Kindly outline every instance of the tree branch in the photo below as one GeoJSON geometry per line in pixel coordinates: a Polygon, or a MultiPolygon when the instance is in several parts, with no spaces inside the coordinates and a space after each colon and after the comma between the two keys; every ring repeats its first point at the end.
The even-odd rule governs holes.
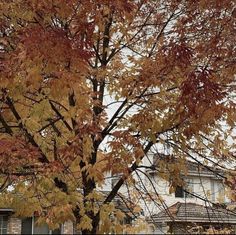
{"type": "Polygon", "coordinates": [[[53,110],[58,116],[59,118],[60,116],[60,118],[70,132],[74,131],[73,130],[67,122],[64,117],[58,110],[51,100],[49,100],[49,104],[50,102],[51,107],[53,110]]]}
{"type": "Polygon", "coordinates": [[[35,141],[33,136],[28,132],[27,128],[23,125],[22,120],[13,103],[10,97],[8,95],[6,98],[6,103],[9,107],[17,121],[18,121],[19,125],[19,126],[23,131],[26,135],[27,138],[30,143],[40,151],[41,157],[42,155],[41,161],[45,163],[49,163],[49,161],[46,156],[43,152],[39,146],[35,141]]]}
{"type": "MultiPolygon", "coordinates": [[[[136,160],[128,170],[128,174],[123,175],[116,184],[108,195],[103,203],[104,204],[109,203],[113,200],[115,196],[118,192],[120,188],[124,183],[127,178],[138,168],[138,163],[136,160]]],[[[154,144],[151,140],[147,145],[144,150],[144,155],[140,158],[142,159],[148,152],[153,145],[154,144]]]]}

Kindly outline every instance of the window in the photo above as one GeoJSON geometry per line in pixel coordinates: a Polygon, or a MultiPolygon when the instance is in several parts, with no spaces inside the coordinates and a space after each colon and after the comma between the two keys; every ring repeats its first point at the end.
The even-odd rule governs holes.
{"type": "Polygon", "coordinates": [[[23,220],[22,218],[21,233],[22,234],[26,234],[24,235],[32,234],[32,218],[24,218],[23,220]]]}
{"type": "Polygon", "coordinates": [[[175,193],[175,197],[180,198],[184,198],[184,190],[182,186],[177,186],[176,189],[175,193]]]}
{"type": "Polygon", "coordinates": [[[189,179],[185,182],[185,186],[178,186],[176,187],[175,196],[177,198],[191,198],[194,196],[191,194],[189,194],[194,192],[193,184],[194,186],[193,181],[193,179],[189,179]]]}
{"type": "Polygon", "coordinates": [[[218,180],[213,180],[215,179],[211,180],[211,199],[214,203],[216,201],[221,203],[225,202],[225,191],[224,186],[222,182],[218,180]]]}
{"type": "Polygon", "coordinates": [[[30,217],[32,218],[28,218],[22,219],[21,235],[22,234],[61,234],[61,229],[50,230],[47,224],[37,225],[35,223],[35,217],[30,217]]]}
{"type": "Polygon", "coordinates": [[[2,235],[3,234],[7,234],[7,219],[8,221],[7,216],[3,215],[0,215],[0,234],[2,235]]]}

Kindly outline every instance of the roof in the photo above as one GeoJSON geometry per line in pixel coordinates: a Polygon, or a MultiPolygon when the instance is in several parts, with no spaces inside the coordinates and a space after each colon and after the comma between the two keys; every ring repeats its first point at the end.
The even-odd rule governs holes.
{"type": "Polygon", "coordinates": [[[6,212],[4,211],[8,212],[12,212],[14,210],[11,208],[0,208],[0,211],[6,212]]]}
{"type": "Polygon", "coordinates": [[[178,202],[173,205],[162,211],[157,214],[151,216],[153,222],[157,223],[168,222],[192,222],[197,223],[195,222],[204,223],[217,223],[236,224],[236,212],[230,211],[226,209],[222,208],[218,208],[214,206],[205,206],[193,203],[184,203],[178,202]]]}

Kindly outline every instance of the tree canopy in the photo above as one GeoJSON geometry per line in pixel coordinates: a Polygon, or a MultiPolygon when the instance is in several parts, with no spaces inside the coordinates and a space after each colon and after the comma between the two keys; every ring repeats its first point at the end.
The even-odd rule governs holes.
{"type": "MultiPolygon", "coordinates": [[[[171,188],[175,188],[178,182],[180,173],[185,167],[185,159],[191,158],[201,162],[206,161],[219,165],[233,163],[235,159],[235,145],[232,133],[236,121],[235,98],[235,25],[236,9],[233,0],[201,0],[197,1],[177,0],[44,0],[1,0],[0,5],[0,181],[3,201],[7,198],[11,206],[21,215],[27,216],[36,211],[52,228],[69,219],[77,222],[78,228],[84,233],[120,231],[125,214],[115,207],[112,202],[125,182],[134,188],[132,199],[135,204],[135,180],[132,175],[138,170],[141,162],[150,153],[157,154],[168,153],[181,160],[182,164],[174,166],[173,174],[164,176],[170,181],[171,188]],[[100,189],[109,174],[121,176],[119,180],[109,192],[103,194],[100,189]]],[[[235,171],[230,171],[226,183],[235,190],[235,171]]]]}

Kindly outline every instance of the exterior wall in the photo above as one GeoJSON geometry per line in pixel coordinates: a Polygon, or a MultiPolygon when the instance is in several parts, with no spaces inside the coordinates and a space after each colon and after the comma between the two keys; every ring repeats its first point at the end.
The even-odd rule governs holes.
{"type": "MultiPolygon", "coordinates": [[[[185,178],[185,180],[189,180],[190,178],[192,185],[193,188],[192,193],[193,193],[199,196],[204,199],[206,198],[210,201],[222,203],[231,201],[224,195],[223,185],[221,180],[210,177],[189,176],[185,178]],[[215,184],[214,188],[213,190],[212,184],[215,184]]],[[[204,205],[205,201],[193,196],[194,197],[186,197],[182,198],[178,197],[175,197],[175,193],[169,193],[169,183],[166,181],[155,175],[150,175],[153,184],[160,197],[164,200],[166,206],[170,206],[178,202],[183,202],[194,203],[204,205]]],[[[154,214],[158,213],[162,208],[157,208],[152,201],[148,204],[149,210],[150,212],[154,214]]],[[[147,188],[151,191],[149,192],[154,192],[153,188],[150,182],[146,181],[147,188]]],[[[146,209],[144,208],[145,212],[147,212],[147,207],[146,209]]]]}
{"type": "Polygon", "coordinates": [[[8,234],[21,234],[21,219],[14,217],[9,217],[8,224],[8,234]]]}

